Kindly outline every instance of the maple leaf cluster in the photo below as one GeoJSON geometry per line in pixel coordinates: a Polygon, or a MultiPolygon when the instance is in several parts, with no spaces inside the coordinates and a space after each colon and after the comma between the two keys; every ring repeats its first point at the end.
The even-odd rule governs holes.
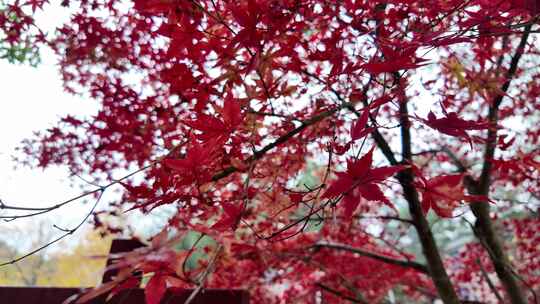
{"type": "Polygon", "coordinates": [[[375,202],[381,202],[394,209],[392,204],[384,194],[378,184],[383,182],[401,169],[398,167],[387,167],[371,168],[373,159],[373,148],[364,156],[357,160],[347,160],[347,172],[337,172],[337,180],[331,184],[322,196],[324,198],[329,198],[342,196],[345,212],[345,216],[350,218],[360,203],[362,199],[375,202]]]}

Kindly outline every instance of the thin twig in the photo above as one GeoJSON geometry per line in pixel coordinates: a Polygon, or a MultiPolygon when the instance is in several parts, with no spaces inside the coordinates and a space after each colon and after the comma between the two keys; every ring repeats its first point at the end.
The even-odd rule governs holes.
{"type": "Polygon", "coordinates": [[[479,258],[478,260],[477,258],[476,262],[480,268],[482,275],[486,281],[489,287],[492,291],[497,299],[498,299],[499,303],[504,303],[504,301],[502,297],[497,290],[496,287],[493,282],[489,277],[488,273],[487,272],[483,266],[479,258]]]}
{"type": "Polygon", "coordinates": [[[102,190],[99,195],[91,209],[84,218],[78,225],[71,229],[62,229],[65,233],[41,246],[19,257],[7,262],[1,263],[0,267],[13,264],[18,262],[58,242],[70,235],[71,235],[81,227],[88,219],[92,214],[99,203],[101,199],[104,192],[102,190]]]}
{"type": "Polygon", "coordinates": [[[184,303],[185,304],[190,304],[200,292],[203,288],[204,287],[204,283],[209,275],[214,269],[215,265],[220,254],[223,249],[223,245],[219,244],[214,255],[210,261],[204,272],[201,275],[198,281],[198,286],[194,289],[190,295],[184,303]]]}
{"type": "Polygon", "coordinates": [[[350,296],[346,295],[341,292],[330,287],[319,282],[320,283],[316,283],[315,285],[326,291],[331,293],[341,298],[354,303],[366,303],[365,301],[361,301],[357,299],[350,296]]]}

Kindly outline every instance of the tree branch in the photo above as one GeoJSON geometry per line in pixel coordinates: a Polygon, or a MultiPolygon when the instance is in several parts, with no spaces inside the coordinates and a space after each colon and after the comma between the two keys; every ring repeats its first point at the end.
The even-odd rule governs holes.
{"type": "MultiPolygon", "coordinates": [[[[352,218],[360,220],[367,220],[371,219],[373,220],[392,221],[396,221],[411,225],[413,224],[412,220],[395,216],[379,216],[375,215],[371,216],[367,215],[353,215],[352,218]]],[[[333,220],[337,218],[341,218],[343,216],[334,216],[330,217],[321,217],[310,219],[308,220],[317,222],[318,221],[333,220]]],[[[297,220],[299,218],[293,218],[293,220],[297,220]]]]}
{"type": "Polygon", "coordinates": [[[358,303],[367,304],[367,302],[360,300],[357,299],[344,294],[341,292],[330,287],[319,282],[320,283],[316,283],[315,285],[326,291],[331,293],[341,298],[349,301],[353,303],[358,303]]]}
{"type": "Polygon", "coordinates": [[[480,268],[482,276],[483,276],[492,292],[493,292],[499,303],[504,303],[504,301],[503,299],[497,290],[495,285],[491,279],[490,280],[489,275],[483,266],[479,258],[478,260],[477,258],[476,262],[480,268]]]}
{"type": "Polygon", "coordinates": [[[215,265],[217,261],[223,250],[223,245],[219,244],[217,248],[215,253],[209,262],[208,266],[206,268],[197,281],[198,281],[197,287],[194,289],[184,303],[185,304],[189,304],[193,302],[196,297],[201,291],[204,287],[204,284],[208,276],[214,271],[215,265]]]}
{"type": "MultiPolygon", "coordinates": [[[[391,165],[397,165],[398,162],[393,153],[388,143],[377,129],[374,129],[371,134],[378,147],[391,165]]],[[[327,85],[336,98],[350,111],[360,118],[361,113],[356,109],[352,103],[348,103],[344,97],[337,91],[329,86],[321,79],[316,75],[312,74],[305,70],[301,70],[304,74],[315,79],[321,83],[327,85]]],[[[366,97],[366,93],[372,78],[370,80],[366,86],[364,86],[362,96],[364,96],[362,102],[365,108],[368,109],[369,104],[366,97]]],[[[375,121],[372,115],[370,115],[370,121],[375,124],[375,121]]]]}
{"type": "Polygon", "coordinates": [[[339,244],[322,242],[318,242],[311,247],[316,248],[326,248],[349,252],[357,254],[383,262],[389,264],[407,268],[411,268],[424,274],[429,275],[429,271],[426,266],[417,262],[404,260],[400,260],[385,256],[370,252],[343,244],[339,244]]]}
{"type": "MultiPolygon", "coordinates": [[[[504,251],[502,243],[496,232],[489,214],[490,212],[490,203],[483,201],[471,203],[471,209],[476,218],[475,225],[478,231],[477,235],[485,246],[499,278],[503,284],[512,304],[527,304],[527,299],[511,270],[511,265],[504,251]]],[[[505,81],[500,92],[492,103],[489,109],[488,120],[490,122],[485,149],[481,174],[477,183],[468,183],[468,187],[470,192],[480,196],[488,197],[491,181],[492,165],[497,143],[497,126],[499,119],[499,107],[503,100],[505,95],[509,88],[518,68],[519,62],[523,54],[529,35],[531,29],[531,25],[527,25],[522,35],[520,42],[510,63],[510,66],[505,76],[505,81]]]]}
{"type": "MultiPolygon", "coordinates": [[[[278,138],[273,142],[267,145],[260,150],[254,152],[253,155],[246,160],[246,163],[250,164],[254,161],[261,159],[266,153],[284,143],[310,126],[314,125],[319,122],[333,115],[341,110],[350,106],[351,104],[347,102],[343,102],[341,105],[333,109],[325,111],[310,118],[301,122],[301,125],[292,130],[278,138]]],[[[212,181],[218,181],[234,173],[240,171],[235,166],[229,166],[220,172],[216,174],[212,177],[212,181]]]]}
{"type": "MultiPolygon", "coordinates": [[[[420,202],[418,193],[413,184],[414,174],[411,168],[400,171],[397,177],[403,189],[405,198],[408,203],[410,212],[421,243],[423,252],[428,262],[428,267],[435,286],[441,298],[445,304],[456,304],[460,303],[459,299],[449,278],[445,268],[432,232],[430,227],[423,213],[420,202]]],[[[401,137],[403,161],[407,163],[412,162],[412,147],[410,129],[410,123],[407,105],[407,100],[400,100],[400,106],[399,113],[401,128],[401,137]]]]}
{"type": "Polygon", "coordinates": [[[63,230],[64,233],[58,237],[35,249],[19,257],[6,262],[0,263],[0,267],[16,263],[38,252],[43,250],[48,247],[60,241],[70,235],[76,232],[88,219],[93,213],[100,201],[104,192],[105,191],[100,191],[98,197],[93,205],[91,209],[86,215],[74,228],[68,229],[63,230]]]}

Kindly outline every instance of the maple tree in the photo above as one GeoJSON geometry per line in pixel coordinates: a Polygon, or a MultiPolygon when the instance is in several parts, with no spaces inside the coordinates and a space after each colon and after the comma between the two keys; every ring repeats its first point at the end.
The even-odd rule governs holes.
{"type": "MultiPolygon", "coordinates": [[[[79,302],[105,292],[114,292],[137,285],[136,276],[151,276],[145,287],[148,304],[158,303],[167,288],[202,287],[246,288],[255,303],[391,303],[396,296],[421,303],[439,299],[444,303],[537,303],[540,284],[538,261],[539,146],[540,74],[538,70],[537,24],[540,5],[538,1],[435,0],[423,1],[389,0],[366,1],[274,0],[134,0],[65,0],[61,4],[74,10],[73,17],[52,36],[35,35],[59,54],[59,68],[68,92],[88,94],[101,105],[99,113],[89,118],[67,116],[56,126],[27,141],[23,150],[29,157],[26,161],[42,167],[63,164],[79,175],[90,174],[105,184],[81,196],[97,196],[92,212],[98,207],[100,195],[114,185],[123,185],[123,198],[109,206],[109,213],[135,209],[147,212],[166,204],[178,209],[148,247],[124,255],[114,267],[120,268],[117,278],[82,297],[79,302]],[[469,237],[463,245],[447,251],[434,230],[438,224],[467,230],[469,237]],[[187,248],[174,245],[196,231],[201,236],[187,248]]],[[[7,9],[46,10],[45,1],[17,1],[7,9]]],[[[27,212],[24,216],[48,212],[46,208],[27,212]]],[[[79,198],[50,206],[52,211],[79,198]]],[[[94,216],[96,226],[111,228],[94,216]]],[[[31,18],[14,21],[32,24],[31,18]]],[[[4,203],[3,209],[18,209],[4,203]]],[[[65,230],[67,236],[79,227],[65,230]]],[[[17,42],[17,31],[9,38],[17,42]]]]}

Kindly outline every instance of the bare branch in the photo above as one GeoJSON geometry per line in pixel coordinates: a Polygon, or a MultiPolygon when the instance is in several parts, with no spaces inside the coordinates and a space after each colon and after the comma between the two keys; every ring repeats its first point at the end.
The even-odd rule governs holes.
{"type": "Polygon", "coordinates": [[[104,192],[102,190],[99,195],[91,209],[83,219],[78,225],[71,229],[61,229],[65,232],[58,237],[35,249],[19,257],[7,262],[0,263],[0,267],[8,265],[14,264],[36,253],[43,250],[48,247],[58,242],[77,231],[88,219],[93,213],[100,201],[104,192]]]}

